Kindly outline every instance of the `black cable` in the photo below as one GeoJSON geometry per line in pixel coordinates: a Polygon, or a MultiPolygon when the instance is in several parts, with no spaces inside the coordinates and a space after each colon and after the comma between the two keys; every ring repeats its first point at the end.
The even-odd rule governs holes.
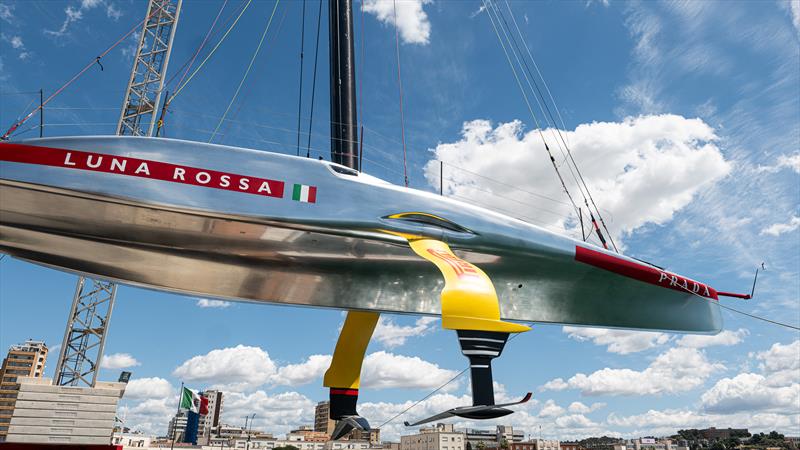
{"type": "Polygon", "coordinates": [[[303,77],[304,73],[303,69],[304,57],[304,43],[305,21],[305,16],[306,0],[303,0],[302,5],[301,35],[300,67],[299,91],[298,104],[297,138],[297,157],[300,153],[300,135],[302,104],[303,82],[303,77]]]}
{"type": "MultiPolygon", "coordinates": [[[[577,174],[576,182],[580,179],[579,190],[584,198],[584,202],[587,208],[591,211],[586,196],[592,204],[604,229],[616,252],[620,253],[610,233],[585,181],[580,170],[562,133],[558,128],[557,123],[539,86],[515,37],[501,9],[495,5],[496,14],[501,18],[506,29],[511,37],[514,46],[520,56],[526,70],[540,99],[545,111],[557,133],[577,174]]],[[[516,22],[509,4],[506,0],[506,6],[516,26],[516,22]]],[[[521,40],[522,36],[517,25],[517,30],[521,40]]],[[[573,176],[575,179],[575,172],[573,176]]],[[[529,56],[533,59],[532,55],[529,56]]]]}
{"type": "Polygon", "coordinates": [[[315,54],[313,74],[311,102],[308,135],[307,152],[306,157],[310,157],[310,153],[312,132],[313,119],[314,107],[315,91],[317,75],[318,54],[319,46],[320,31],[321,21],[322,1],[320,0],[319,5],[316,37],[315,54]]]}

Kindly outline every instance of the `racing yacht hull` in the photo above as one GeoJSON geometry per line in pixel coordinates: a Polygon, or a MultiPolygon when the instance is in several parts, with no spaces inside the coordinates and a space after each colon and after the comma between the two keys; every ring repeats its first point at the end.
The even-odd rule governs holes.
{"type": "Polygon", "coordinates": [[[708,333],[719,332],[722,322],[715,292],[710,286],[554,233],[501,214],[422,191],[400,187],[328,162],[247,149],[168,139],[112,136],[38,139],[0,144],[0,251],[33,262],[122,283],[190,295],[243,301],[430,315],[440,314],[440,291],[445,283],[436,268],[412,252],[404,235],[424,236],[445,241],[459,256],[483,269],[495,284],[504,320],[708,333]]]}

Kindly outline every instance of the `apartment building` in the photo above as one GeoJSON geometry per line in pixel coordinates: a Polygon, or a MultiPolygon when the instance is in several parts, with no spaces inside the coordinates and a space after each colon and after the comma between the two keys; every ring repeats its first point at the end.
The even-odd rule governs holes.
{"type": "Polygon", "coordinates": [[[22,344],[11,346],[0,368],[0,442],[5,442],[19,389],[19,385],[17,381],[18,377],[32,377],[39,378],[43,376],[48,350],[44,342],[29,340],[22,344]]]}

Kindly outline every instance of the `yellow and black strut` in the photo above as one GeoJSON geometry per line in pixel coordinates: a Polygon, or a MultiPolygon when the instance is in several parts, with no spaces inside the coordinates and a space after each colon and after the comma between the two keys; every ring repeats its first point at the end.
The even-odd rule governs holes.
{"type": "MultiPolygon", "coordinates": [[[[456,330],[462,352],[470,361],[473,399],[473,406],[455,408],[412,425],[454,416],[476,419],[484,419],[500,417],[511,413],[505,406],[527,402],[530,398],[530,392],[522,401],[508,404],[495,405],[490,361],[500,355],[510,334],[531,330],[527,326],[501,320],[498,297],[490,279],[480,268],[456,256],[447,244],[439,240],[410,235],[400,235],[407,239],[412,250],[426,260],[436,265],[445,279],[445,286],[441,293],[442,328],[456,330]]],[[[339,421],[331,439],[338,439],[354,428],[369,430],[369,424],[356,413],[361,366],[368,344],[379,317],[379,313],[350,311],[348,314],[335,349],[331,365],[324,377],[324,385],[330,388],[330,418],[339,421]]]]}

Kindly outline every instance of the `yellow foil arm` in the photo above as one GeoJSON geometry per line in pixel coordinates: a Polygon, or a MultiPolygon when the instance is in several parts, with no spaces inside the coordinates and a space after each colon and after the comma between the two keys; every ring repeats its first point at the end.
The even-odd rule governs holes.
{"type": "Polygon", "coordinates": [[[360,384],[360,374],[364,356],[371,337],[380,315],[379,313],[355,311],[348,311],[344,325],[337,342],[331,364],[324,376],[324,387],[348,389],[358,389],[360,384]]]}
{"type": "Polygon", "coordinates": [[[455,255],[446,243],[433,239],[419,239],[409,238],[409,244],[418,255],[435,264],[445,277],[445,286],[441,294],[442,326],[447,329],[464,330],[475,330],[514,333],[529,331],[527,326],[500,320],[500,311],[498,298],[491,280],[481,269],[455,255]]]}

